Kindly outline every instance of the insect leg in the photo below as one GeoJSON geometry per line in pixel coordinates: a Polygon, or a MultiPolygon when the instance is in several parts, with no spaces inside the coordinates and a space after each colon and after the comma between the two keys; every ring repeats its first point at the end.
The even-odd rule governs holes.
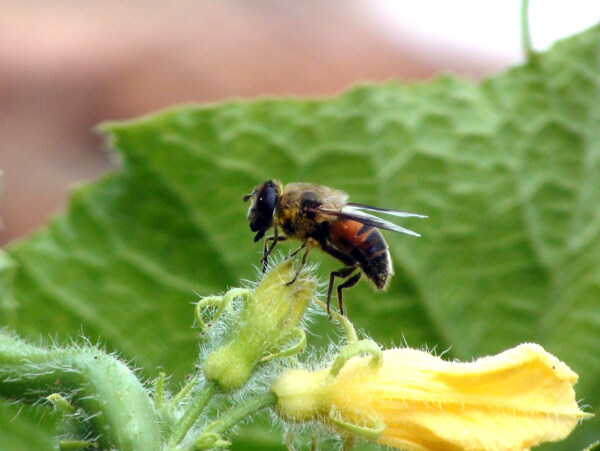
{"type": "Polygon", "coordinates": [[[306,247],[306,243],[304,243],[297,249],[293,252],[287,257],[288,259],[293,257],[299,253],[300,251],[306,247]]]}
{"type": "Polygon", "coordinates": [[[344,315],[343,301],[342,298],[342,290],[353,286],[357,284],[361,278],[362,272],[359,271],[349,278],[342,284],[338,285],[337,290],[338,299],[340,314],[344,315]]]}
{"type": "Polygon", "coordinates": [[[291,257],[296,254],[302,249],[306,247],[306,248],[304,253],[300,264],[296,273],[294,277],[290,282],[286,283],[286,286],[289,286],[293,284],[296,280],[300,272],[303,268],[305,265],[309,251],[310,251],[310,247],[307,247],[305,242],[303,245],[292,254],[289,256],[291,257]]]}
{"type": "Polygon", "coordinates": [[[279,236],[277,228],[274,228],[274,235],[265,238],[264,245],[263,254],[263,258],[262,256],[261,261],[263,268],[263,273],[265,272],[267,267],[268,261],[268,257],[273,250],[276,245],[278,241],[286,241],[288,237],[284,236],[279,236]],[[268,246],[268,242],[272,241],[272,245],[268,246]]]}
{"type": "MultiPolygon", "coordinates": [[[[327,312],[331,320],[330,307],[330,302],[331,294],[333,287],[335,277],[339,277],[345,279],[351,276],[358,266],[358,262],[352,266],[348,266],[336,271],[330,273],[328,289],[327,294],[327,312]]],[[[340,287],[346,283],[339,286],[338,289],[338,300],[340,300],[341,292],[340,287]]],[[[340,308],[340,313],[343,314],[343,307],[340,308]]],[[[340,306],[344,305],[340,301],[340,306]]],[[[357,279],[354,284],[359,281],[357,279]]],[[[350,280],[354,279],[354,276],[352,279],[348,279],[350,280]]],[[[359,274],[359,279],[360,277],[360,271],[359,274]]]]}

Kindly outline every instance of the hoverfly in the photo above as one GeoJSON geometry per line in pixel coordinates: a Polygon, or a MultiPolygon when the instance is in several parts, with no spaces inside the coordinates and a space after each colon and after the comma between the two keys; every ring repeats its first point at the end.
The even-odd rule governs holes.
{"type": "Polygon", "coordinates": [[[416,236],[421,236],[414,231],[404,228],[366,212],[371,211],[401,217],[414,217],[423,218],[427,216],[347,202],[348,196],[345,192],[324,186],[307,183],[291,183],[284,186],[277,180],[268,180],[256,186],[251,193],[244,196],[244,201],[252,200],[247,214],[250,228],[255,233],[254,242],[260,241],[269,229],[273,228],[274,234],[265,238],[263,256],[261,260],[264,272],[267,266],[269,256],[278,242],[289,240],[301,241],[302,245],[289,256],[292,257],[304,249],[300,265],[294,277],[287,285],[293,284],[305,263],[309,252],[312,248],[318,248],[342,262],[346,266],[330,273],[327,295],[327,310],[330,317],[330,300],[335,277],[345,279],[337,288],[338,301],[340,313],[344,314],[342,290],[352,287],[360,280],[363,272],[379,291],[386,289],[393,274],[393,268],[387,243],[378,229],[384,229],[416,236]]]}

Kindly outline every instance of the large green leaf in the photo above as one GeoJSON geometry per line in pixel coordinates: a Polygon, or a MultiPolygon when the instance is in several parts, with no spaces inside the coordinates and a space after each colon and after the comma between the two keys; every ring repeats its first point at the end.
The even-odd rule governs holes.
{"type": "MultiPolygon", "coordinates": [[[[345,299],[351,319],[381,342],[449,349],[446,357],[466,359],[500,351],[526,341],[536,341],[570,365],[581,377],[576,391],[585,404],[600,407],[600,95],[600,27],[563,42],[526,64],[477,84],[448,76],[424,83],[358,87],[339,97],[323,100],[277,99],[180,108],[125,123],[111,123],[103,127],[122,164],[118,171],[91,185],[76,190],[67,213],[33,236],[8,248],[14,264],[4,279],[5,322],[23,335],[73,337],[81,333],[121,351],[150,377],[161,367],[180,381],[196,357],[197,339],[191,327],[193,303],[198,295],[217,293],[254,277],[262,246],[252,242],[241,197],[260,181],[270,178],[321,183],[347,190],[353,201],[428,214],[428,220],[406,219],[403,224],[424,234],[421,239],[387,233],[397,273],[387,293],[375,293],[365,284],[348,292],[345,299]]],[[[559,449],[579,449],[597,439],[598,419],[587,421],[559,449]]],[[[315,252],[311,259],[320,261],[323,280],[338,264],[315,252]]],[[[318,333],[331,336],[331,325],[321,320],[318,333]]]]}

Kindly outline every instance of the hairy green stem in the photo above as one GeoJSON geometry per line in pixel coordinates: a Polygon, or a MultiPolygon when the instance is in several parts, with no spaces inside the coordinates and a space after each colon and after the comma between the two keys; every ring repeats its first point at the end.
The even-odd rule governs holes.
{"type": "Polygon", "coordinates": [[[164,384],[166,376],[165,372],[160,372],[159,375],[154,384],[154,392],[153,394],[154,406],[157,411],[161,411],[164,406],[164,384]]]}
{"type": "Polygon", "coordinates": [[[160,435],[151,402],[138,378],[127,366],[115,358],[91,347],[82,347],[45,349],[29,344],[2,330],[0,334],[0,394],[9,397],[16,397],[27,402],[37,402],[44,397],[58,393],[66,394],[73,405],[80,407],[89,415],[89,422],[97,433],[99,445],[104,448],[116,448],[120,450],[160,450],[160,435]]]}
{"type": "Polygon", "coordinates": [[[188,381],[172,399],[166,407],[166,413],[170,414],[178,407],[181,402],[192,390],[197,383],[197,378],[195,377],[188,381]]]}
{"type": "Polygon", "coordinates": [[[219,390],[218,384],[214,381],[208,380],[205,385],[196,395],[192,400],[192,402],[187,406],[186,411],[174,427],[169,440],[170,447],[177,445],[182,440],[199,417],[212,398],[219,390]]]}
{"type": "Polygon", "coordinates": [[[535,55],[535,51],[533,50],[529,22],[529,0],[522,0],[521,3],[520,22],[521,34],[521,38],[523,50],[528,60],[529,60],[535,55]]]}
{"type": "Polygon", "coordinates": [[[218,420],[213,426],[209,425],[207,428],[213,433],[222,434],[233,427],[239,422],[245,419],[251,415],[264,408],[275,405],[277,402],[277,397],[275,393],[269,391],[261,395],[256,396],[241,404],[234,407],[220,416],[218,420]]]}
{"type": "Polygon", "coordinates": [[[273,406],[277,403],[277,397],[274,393],[269,391],[261,395],[256,396],[243,403],[236,406],[227,411],[218,417],[218,420],[208,425],[197,437],[194,444],[184,449],[187,451],[194,449],[206,449],[215,447],[215,443],[220,442],[226,444],[226,440],[218,440],[222,435],[238,423],[246,419],[253,414],[266,407],[273,406]]]}

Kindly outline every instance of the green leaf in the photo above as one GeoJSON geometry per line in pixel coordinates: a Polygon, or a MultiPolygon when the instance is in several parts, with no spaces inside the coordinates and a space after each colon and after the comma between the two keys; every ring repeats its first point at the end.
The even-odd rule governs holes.
{"type": "Polygon", "coordinates": [[[55,434],[56,433],[59,416],[54,413],[51,408],[40,406],[25,406],[0,400],[0,448],[4,451],[59,450],[59,441],[55,434]]]}
{"type": "MultiPolygon", "coordinates": [[[[470,359],[530,341],[538,342],[581,375],[576,394],[585,404],[600,407],[600,361],[600,27],[560,43],[527,64],[478,83],[445,76],[425,83],[364,86],[327,100],[270,99],[175,109],[129,122],[104,124],[103,129],[120,160],[120,168],[100,181],[75,190],[67,213],[31,237],[8,248],[14,266],[0,263],[5,323],[28,337],[55,335],[60,341],[81,334],[110,345],[153,377],[161,368],[180,382],[192,369],[197,350],[197,335],[191,328],[196,295],[216,294],[239,284],[239,279],[254,279],[262,247],[252,242],[241,197],[257,183],[269,178],[320,183],[346,190],[355,202],[427,214],[428,220],[405,219],[402,224],[423,234],[421,239],[386,232],[397,272],[387,293],[375,293],[364,283],[345,295],[349,316],[372,336],[386,344],[436,347],[450,358],[470,359]]],[[[597,438],[598,418],[581,424],[567,441],[553,449],[580,449],[597,438]]],[[[314,251],[309,259],[320,262],[323,280],[340,264],[314,251]]],[[[332,336],[330,323],[318,321],[319,334],[332,336]]],[[[287,252],[294,244],[279,246],[287,252]]]]}

